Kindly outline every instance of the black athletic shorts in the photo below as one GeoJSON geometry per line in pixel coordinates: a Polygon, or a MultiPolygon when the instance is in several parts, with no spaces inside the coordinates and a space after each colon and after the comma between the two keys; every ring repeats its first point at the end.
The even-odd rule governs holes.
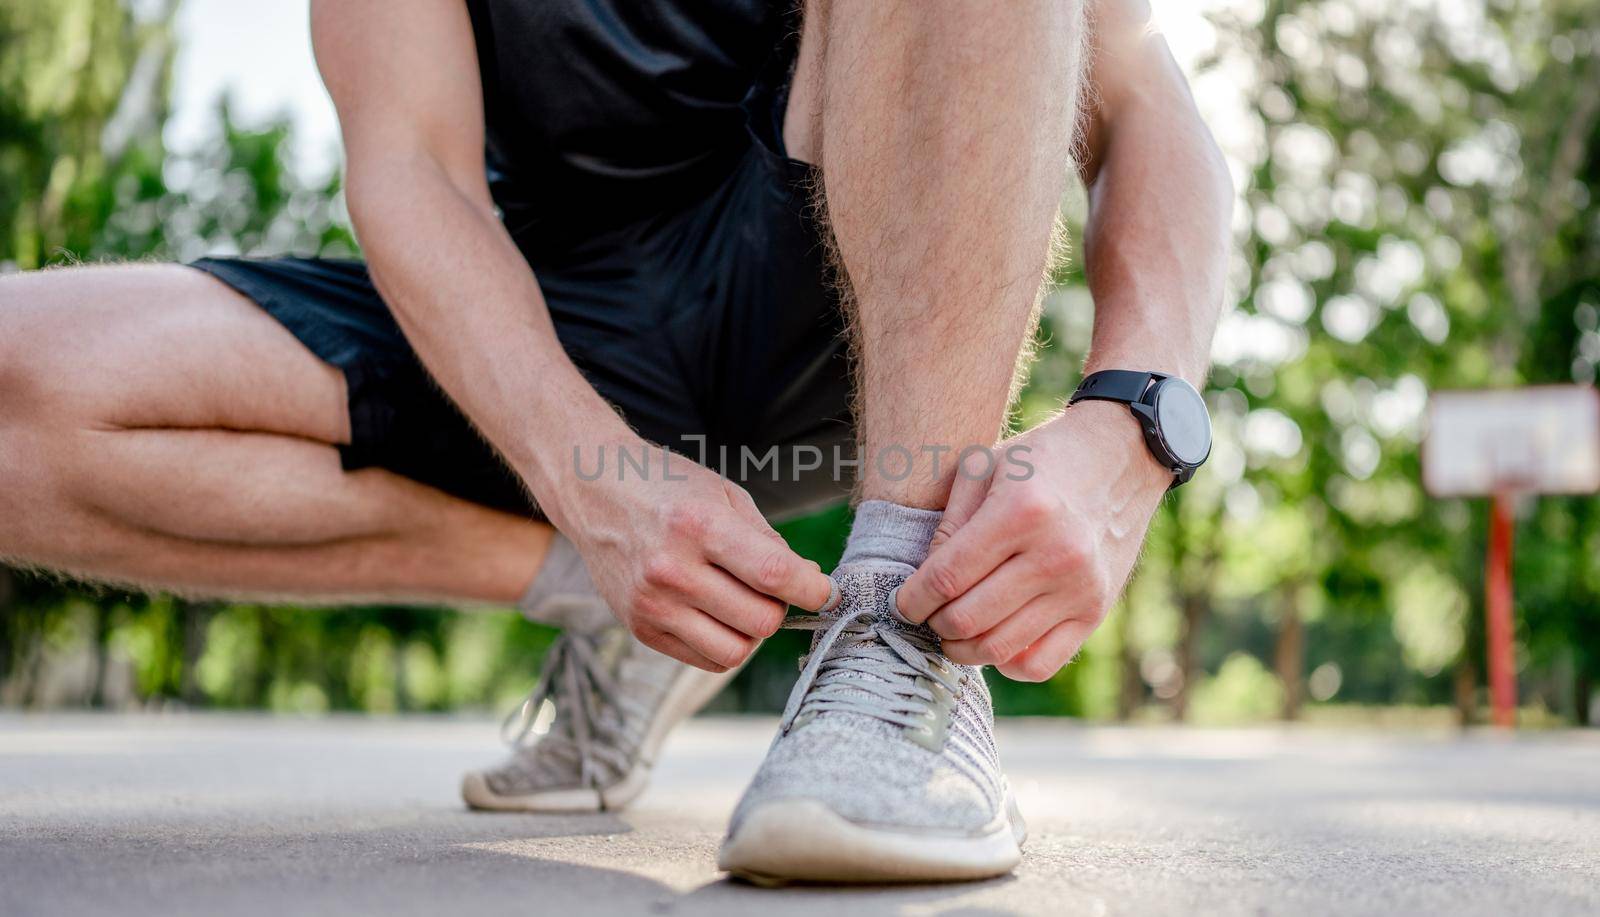
{"type": "MultiPolygon", "coordinates": [[[[809,200],[815,170],[787,156],[780,133],[794,35],[766,69],[779,76],[764,83],[759,75],[740,105],[744,120],[738,133],[717,137],[713,158],[700,160],[683,180],[626,184],[625,205],[524,222],[498,195],[508,228],[539,282],[561,342],[581,372],[644,438],[699,458],[744,484],[768,515],[789,515],[839,500],[847,493],[832,465],[835,446],[847,451],[853,439],[843,326],[826,263],[824,237],[809,200]],[[778,447],[782,465],[744,474],[741,446],[759,457],[778,447]],[[810,469],[811,452],[791,462],[795,446],[813,446],[827,459],[810,469]],[[719,164],[708,178],[705,163],[719,164]]],[[[517,513],[537,513],[521,485],[425,372],[360,261],[285,259],[205,259],[193,264],[261,305],[315,355],[343,372],[348,387],[352,442],[340,450],[345,468],[381,467],[477,503],[517,513]]],[[[606,198],[609,169],[587,176],[598,199],[606,198]]],[[[597,457],[584,453],[579,468],[591,473],[597,457]]],[[[594,41],[608,41],[610,33],[597,25],[594,41]]],[[[518,7],[547,15],[553,6],[518,7]]],[[[491,155],[491,188],[498,185],[491,155]]],[[[706,85],[722,92],[720,77],[706,85]]]]}

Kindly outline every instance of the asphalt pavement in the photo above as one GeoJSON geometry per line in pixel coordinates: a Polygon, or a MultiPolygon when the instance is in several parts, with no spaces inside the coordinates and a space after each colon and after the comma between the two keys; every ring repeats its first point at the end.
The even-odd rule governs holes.
{"type": "Polygon", "coordinates": [[[1001,750],[1032,832],[1022,867],[1011,877],[975,884],[860,889],[802,888],[767,890],[727,881],[713,859],[726,817],[772,736],[772,719],[696,718],[669,743],[651,791],[622,814],[552,817],[467,813],[455,797],[460,771],[496,759],[495,725],[487,720],[347,718],[308,719],[200,715],[0,715],[0,915],[256,915],[687,914],[967,915],[1014,914],[1600,914],[1600,731],[1415,735],[1354,731],[1089,728],[1058,721],[1009,721],[1001,727],[1001,750]]]}

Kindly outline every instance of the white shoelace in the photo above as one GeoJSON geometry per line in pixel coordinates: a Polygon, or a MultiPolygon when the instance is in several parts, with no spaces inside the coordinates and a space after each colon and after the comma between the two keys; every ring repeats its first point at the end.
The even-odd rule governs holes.
{"type": "Polygon", "coordinates": [[[854,712],[910,729],[925,729],[931,734],[939,729],[940,709],[946,711],[969,677],[945,662],[937,638],[925,630],[903,628],[885,620],[869,608],[831,618],[808,614],[788,616],[783,625],[786,629],[823,631],[807,658],[786,706],[780,728],[785,733],[801,718],[828,712],[854,712]]]}
{"type": "Polygon", "coordinates": [[[602,763],[615,773],[627,773],[625,730],[610,698],[618,696],[618,685],[605,665],[598,650],[599,636],[594,634],[563,634],[552,643],[543,661],[541,674],[531,693],[503,720],[501,733],[508,745],[520,750],[533,731],[543,704],[548,700],[553,703],[556,712],[550,730],[531,744],[544,748],[570,751],[577,757],[580,785],[598,787],[603,783],[602,763]]]}

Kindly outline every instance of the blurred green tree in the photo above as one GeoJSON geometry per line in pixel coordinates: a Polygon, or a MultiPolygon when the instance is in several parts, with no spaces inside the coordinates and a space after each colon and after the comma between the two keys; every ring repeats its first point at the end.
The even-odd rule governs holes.
{"type": "MultiPolygon", "coordinates": [[[[1600,10],[1587,0],[1375,4],[1364,0],[1261,0],[1227,5],[1213,19],[1217,45],[1201,76],[1241,94],[1215,122],[1242,189],[1231,307],[1218,335],[1208,397],[1218,428],[1212,464],[1162,506],[1124,605],[1067,669],[1042,686],[993,681],[1000,712],[1196,719],[1313,715],[1326,702],[1479,706],[1484,508],[1475,502],[1427,500],[1418,484],[1423,412],[1430,389],[1593,380],[1600,361],[1600,224],[1591,205],[1600,176],[1600,10]]],[[[242,128],[224,103],[211,141],[192,151],[164,148],[176,0],[9,0],[0,10],[0,271],[93,260],[193,258],[206,253],[354,255],[337,177],[309,183],[286,164],[287,122],[242,128]]],[[[0,704],[169,702],[286,709],[428,710],[502,705],[528,686],[553,633],[507,614],[387,607],[326,610],[188,601],[87,589],[0,570],[0,704]]],[[[1600,670],[1600,509],[1593,498],[1542,499],[1521,519],[1517,563],[1522,685],[1529,700],[1584,723],[1600,670]]],[[[1047,417],[1076,384],[1093,312],[1078,264],[1068,257],[1054,274],[1039,335],[1044,348],[1017,410],[1019,424],[1047,417]]],[[[719,702],[722,709],[771,710],[781,705],[805,637],[786,633],[768,643],[719,702]]],[[[780,527],[796,548],[827,566],[837,558],[850,516],[842,509],[780,527]]],[[[1069,224],[1082,216],[1081,196],[1069,204],[1069,224]]]]}
{"type": "MultiPolygon", "coordinates": [[[[1425,499],[1418,484],[1422,414],[1429,389],[1593,380],[1600,341],[1584,344],[1600,294],[1600,240],[1588,209],[1600,160],[1600,13],[1592,3],[1373,4],[1268,2],[1259,19],[1223,15],[1217,63],[1251,86],[1243,128],[1260,138],[1248,166],[1239,305],[1219,332],[1212,396],[1220,414],[1237,423],[1246,466],[1226,484],[1221,523],[1241,545],[1224,578],[1246,586],[1231,597],[1277,628],[1275,661],[1291,714],[1301,693],[1301,646],[1324,663],[1321,627],[1305,637],[1306,619],[1325,615],[1328,631],[1387,628],[1400,650],[1365,662],[1345,657],[1349,693],[1384,702],[1443,700],[1455,685],[1469,715],[1476,705],[1476,661],[1480,653],[1482,506],[1425,499]]],[[[1547,677],[1523,678],[1536,698],[1585,722],[1596,648],[1592,586],[1599,561],[1591,498],[1546,499],[1520,533],[1521,628],[1526,661],[1545,671],[1559,662],[1569,674],[1557,697],[1547,677]]]]}

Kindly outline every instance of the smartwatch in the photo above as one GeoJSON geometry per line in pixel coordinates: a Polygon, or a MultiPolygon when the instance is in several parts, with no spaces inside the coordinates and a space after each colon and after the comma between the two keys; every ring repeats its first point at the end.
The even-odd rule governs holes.
{"type": "Polygon", "coordinates": [[[1212,444],[1211,422],[1203,399],[1193,386],[1181,378],[1163,373],[1120,370],[1107,370],[1094,373],[1085,378],[1069,401],[1069,405],[1085,400],[1102,400],[1126,403],[1140,424],[1146,444],[1157,461],[1174,474],[1173,488],[1188,481],[1209,455],[1212,444]]]}

